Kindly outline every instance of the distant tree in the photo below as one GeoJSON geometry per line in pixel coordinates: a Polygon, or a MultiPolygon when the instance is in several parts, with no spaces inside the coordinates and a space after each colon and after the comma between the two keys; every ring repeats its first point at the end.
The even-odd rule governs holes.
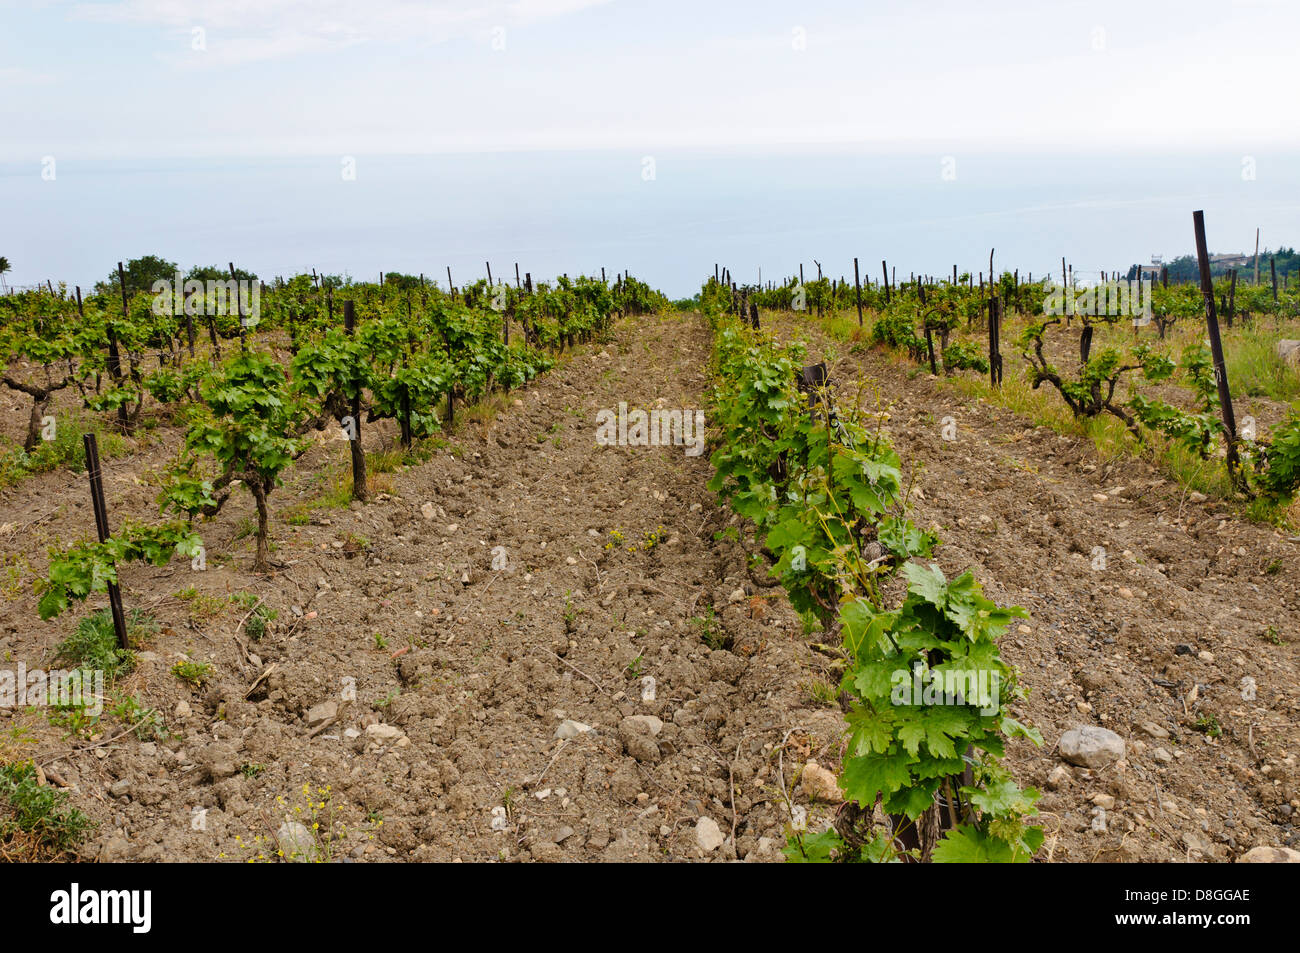
{"type": "Polygon", "coordinates": [[[395,287],[402,290],[414,290],[420,288],[420,280],[419,276],[407,275],[395,272],[390,272],[384,274],[384,282],[386,286],[395,287]]]}
{"type": "Polygon", "coordinates": [[[4,278],[3,275],[11,270],[11,265],[9,261],[6,257],[0,256],[0,288],[5,288],[4,278]]]}
{"type": "MultiPolygon", "coordinates": [[[[186,281],[197,280],[205,282],[210,281],[226,281],[231,279],[229,268],[216,265],[210,266],[195,266],[184,276],[186,281]]],[[[235,279],[241,281],[257,281],[257,275],[236,266],[235,271],[235,279]]]]}
{"type": "MultiPolygon", "coordinates": [[[[124,269],[128,294],[151,292],[154,282],[158,280],[174,281],[178,265],[156,256],[150,255],[125,262],[124,269]]],[[[119,280],[116,268],[106,280],[97,284],[95,290],[101,294],[119,294],[119,280]]]]}

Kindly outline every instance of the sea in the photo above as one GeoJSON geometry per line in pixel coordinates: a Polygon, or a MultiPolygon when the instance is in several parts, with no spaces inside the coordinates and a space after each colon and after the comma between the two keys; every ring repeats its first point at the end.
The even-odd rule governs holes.
{"type": "Polygon", "coordinates": [[[151,254],[188,266],[234,263],[266,279],[312,270],[374,281],[381,272],[421,273],[445,286],[448,267],[457,285],[488,275],[514,281],[516,268],[538,280],[560,274],[613,274],[627,270],[675,298],[691,296],[718,264],[739,283],[778,281],[799,271],[852,281],[855,256],[863,281],[880,281],[883,260],[898,277],[988,272],[990,251],[997,271],[1059,275],[1063,257],[1080,280],[1194,252],[1192,211],[1203,208],[1212,253],[1251,253],[1258,233],[1264,250],[1300,241],[1300,154],[1104,154],[1089,152],[941,154],[894,154],[837,145],[786,149],[686,151],[647,156],[625,151],[455,153],[451,154],[81,160],[0,163],[0,254],[10,259],[9,285],[51,282],[87,287],[113,273],[117,262],[151,254]]]}

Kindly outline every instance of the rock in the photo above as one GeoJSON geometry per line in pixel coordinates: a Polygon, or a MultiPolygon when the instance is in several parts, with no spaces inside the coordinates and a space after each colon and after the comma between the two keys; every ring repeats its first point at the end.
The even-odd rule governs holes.
{"type": "Polygon", "coordinates": [[[338,714],[338,706],[337,702],[330,700],[314,706],[307,712],[306,721],[308,727],[313,728],[327,724],[335,720],[338,714]]]}
{"type": "Polygon", "coordinates": [[[382,744],[390,744],[404,737],[403,733],[397,726],[381,723],[366,726],[365,735],[368,740],[382,744]]]}
{"type": "Polygon", "coordinates": [[[1102,493],[1096,493],[1092,495],[1093,501],[1099,503],[1106,503],[1108,499],[1107,495],[1102,493]]]}
{"type": "Polygon", "coordinates": [[[569,838],[574,835],[574,829],[567,825],[559,828],[556,832],[553,839],[553,843],[560,844],[569,838]]]}
{"type": "Polygon", "coordinates": [[[1122,598],[1131,599],[1135,596],[1132,590],[1126,587],[1121,587],[1117,590],[1117,594],[1122,598]]]}
{"type": "Polygon", "coordinates": [[[624,723],[630,723],[634,725],[644,725],[651,735],[657,736],[661,731],[663,727],[663,721],[654,715],[634,715],[623,719],[624,723]]]}
{"type": "Polygon", "coordinates": [[[1172,756],[1164,747],[1157,747],[1152,752],[1152,759],[1160,763],[1168,763],[1172,761],[1172,756]]]}
{"type": "Polygon", "coordinates": [[[1159,725],[1153,722],[1145,722],[1140,726],[1141,730],[1153,738],[1162,739],[1167,739],[1171,736],[1168,731],[1159,725]]]}
{"type": "Polygon", "coordinates": [[[1065,760],[1076,765],[1092,768],[1101,768],[1107,766],[1124,757],[1125,753],[1125,745],[1123,739],[1111,730],[1093,726],[1082,726],[1070,730],[1061,736],[1059,743],[1059,751],[1065,760]]]}
{"type": "Polygon", "coordinates": [[[459,529],[458,524],[448,524],[441,529],[442,536],[451,536],[457,533],[459,529]]]}
{"type": "Polygon", "coordinates": [[[1104,810],[1108,811],[1113,809],[1115,804],[1115,798],[1109,794],[1097,793],[1091,799],[1092,803],[1096,806],[1104,810]]]}
{"type": "Polygon", "coordinates": [[[557,728],[555,732],[555,738],[567,740],[592,731],[591,726],[585,724],[571,719],[565,719],[557,728]]]}
{"type": "Polygon", "coordinates": [[[1210,651],[1203,650],[1198,653],[1198,659],[1207,663],[1214,663],[1215,657],[1210,651]]]}
{"type": "Polygon", "coordinates": [[[695,829],[696,839],[702,849],[707,853],[718,849],[724,844],[726,839],[718,825],[712,818],[705,816],[698,819],[695,829]]]}
{"type": "Polygon", "coordinates": [[[299,822],[287,821],[277,830],[276,839],[286,861],[297,863],[315,863],[319,858],[319,848],[310,830],[299,822]]]}
{"type": "Polygon", "coordinates": [[[128,795],[131,790],[131,782],[124,778],[113,783],[109,790],[110,795],[116,798],[122,798],[128,795]]]}
{"type": "Polygon", "coordinates": [[[843,801],[844,797],[837,783],[837,779],[833,772],[821,766],[814,760],[810,760],[806,765],[801,776],[800,786],[804,793],[810,800],[837,803],[843,801]]]}
{"type": "Polygon", "coordinates": [[[1275,345],[1277,356],[1285,361],[1295,367],[1300,367],[1300,340],[1288,339],[1279,339],[1275,345]]]}
{"type": "Polygon", "coordinates": [[[744,590],[739,588],[734,590],[729,594],[728,601],[733,604],[739,603],[743,601],[745,597],[744,590]]]}
{"type": "Polygon", "coordinates": [[[174,716],[179,719],[186,719],[192,716],[192,710],[187,701],[182,700],[177,703],[174,712],[174,716]]]}
{"type": "Polygon", "coordinates": [[[233,776],[237,770],[236,755],[234,750],[230,745],[218,742],[208,745],[199,752],[195,762],[200,766],[202,776],[213,781],[218,781],[233,776]]]}
{"type": "Polygon", "coordinates": [[[652,716],[634,716],[624,718],[619,725],[620,736],[627,754],[639,762],[646,763],[657,763],[662,759],[662,754],[654,736],[658,732],[652,728],[651,721],[662,729],[662,722],[652,716]]]}
{"type": "Polygon", "coordinates": [[[421,513],[424,519],[430,521],[434,519],[436,515],[436,511],[433,502],[426,502],[421,507],[421,513]]]}
{"type": "Polygon", "coordinates": [[[1248,851],[1238,859],[1237,863],[1300,863],[1300,851],[1291,848],[1266,846],[1257,846],[1248,851]]]}
{"type": "Polygon", "coordinates": [[[1101,808],[1095,808],[1094,815],[1090,827],[1091,831],[1095,833],[1106,833],[1108,829],[1107,824],[1106,811],[1101,808]]]}
{"type": "Polygon", "coordinates": [[[1069,769],[1063,765],[1057,765],[1049,774],[1046,784],[1051,790],[1057,790],[1069,784],[1073,777],[1069,769]]]}
{"type": "Polygon", "coordinates": [[[641,699],[643,703],[650,703],[656,701],[656,679],[652,676],[646,675],[641,680],[641,699]]]}

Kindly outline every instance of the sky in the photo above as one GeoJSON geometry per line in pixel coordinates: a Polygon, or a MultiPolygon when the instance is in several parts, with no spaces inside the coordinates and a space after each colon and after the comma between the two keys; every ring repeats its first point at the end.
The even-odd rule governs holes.
{"type": "Polygon", "coordinates": [[[158,253],[183,265],[231,261],[271,275],[315,267],[341,273],[479,271],[487,259],[543,274],[627,268],[675,294],[687,294],[715,261],[774,277],[823,260],[831,274],[851,273],[853,257],[933,274],[979,269],[995,246],[1005,267],[1042,271],[1066,256],[1085,272],[1191,252],[1190,211],[1206,208],[1213,251],[1250,251],[1258,227],[1264,248],[1300,242],[1300,99],[1297,95],[1300,0],[1035,0],[512,0],[0,0],[0,252],[12,262],[8,283],[93,283],[120,259],[158,253]]]}
{"type": "Polygon", "coordinates": [[[995,149],[1050,153],[1215,149],[1242,156],[1298,145],[1300,121],[1295,44],[1300,32],[1300,5],[1292,0],[1024,2],[949,0],[805,0],[801,2],[676,0],[364,0],[46,0],[1,0],[0,10],[0,161],[211,156],[345,155],[546,149],[666,149],[866,147],[882,151],[934,150],[951,155],[995,149]]]}

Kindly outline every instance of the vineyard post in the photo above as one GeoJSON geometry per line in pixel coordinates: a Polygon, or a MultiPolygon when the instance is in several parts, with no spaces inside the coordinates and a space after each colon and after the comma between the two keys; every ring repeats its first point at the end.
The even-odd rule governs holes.
{"type": "Polygon", "coordinates": [[[1235,315],[1235,290],[1237,279],[1237,271],[1235,268],[1230,270],[1230,278],[1227,315],[1228,324],[1231,329],[1235,315]]]}
{"type": "MultiPolygon", "coordinates": [[[[83,435],[87,470],[98,537],[101,543],[105,542],[110,536],[102,479],[102,473],[95,434],[91,432],[83,435]]],[[[119,586],[116,582],[109,582],[107,586],[113,622],[119,645],[123,649],[129,649],[127,630],[119,586]]]]}
{"type": "MultiPolygon", "coordinates": [[[[106,321],[106,329],[109,348],[109,368],[110,375],[115,385],[120,385],[122,378],[120,353],[116,333],[111,323],[106,321]]],[[[129,306],[123,264],[119,260],[118,270],[124,320],[129,324],[129,306]]],[[[129,418],[125,403],[121,403],[118,408],[118,421],[123,433],[129,434],[129,418]]]]}
{"type": "Polygon", "coordinates": [[[451,271],[450,266],[447,266],[447,271],[449,290],[449,294],[455,294],[455,287],[452,279],[452,275],[451,271]]]}
{"type": "Polygon", "coordinates": [[[602,265],[601,272],[602,280],[602,284],[606,284],[606,269],[602,265]]]}
{"type": "Polygon", "coordinates": [[[182,297],[182,309],[184,313],[187,333],[189,353],[191,358],[195,356],[196,333],[193,317],[188,306],[188,301],[191,295],[190,290],[183,290],[182,297]]]}
{"type": "Polygon", "coordinates": [[[1203,209],[1193,212],[1195,238],[1201,287],[1205,305],[1207,325],[1222,416],[1227,434],[1227,463],[1230,479],[1236,484],[1239,477],[1239,465],[1237,449],[1237,430],[1227,377],[1215,306],[1210,260],[1207,245],[1203,209]]]}
{"type": "Polygon", "coordinates": [[[993,386],[1000,386],[1002,378],[1002,361],[1000,351],[1000,319],[1001,315],[1000,300],[991,296],[988,300],[989,312],[989,349],[990,381],[993,386]]]}
{"type": "Polygon", "coordinates": [[[1065,297],[1065,306],[1064,310],[1066,321],[1067,328],[1070,323],[1070,318],[1072,311],[1072,296],[1069,292],[1069,286],[1066,261],[1063,255],[1061,260],[1063,293],[1065,297]]]}
{"type": "Polygon", "coordinates": [[[929,360],[931,370],[931,374],[937,376],[937,370],[935,354],[932,336],[932,330],[929,321],[925,320],[924,327],[929,360]]]}
{"type": "MultiPolygon", "coordinates": [[[[350,410],[352,421],[349,436],[349,440],[353,479],[353,498],[361,502],[366,502],[368,498],[367,490],[366,465],[363,449],[361,443],[361,436],[360,387],[351,398],[350,410]]],[[[344,303],[344,311],[345,331],[350,338],[355,330],[355,313],[353,299],[346,299],[344,303]]]]}
{"type": "Polygon", "coordinates": [[[242,296],[240,292],[235,267],[231,261],[228,264],[234,291],[236,307],[236,314],[239,324],[240,332],[241,350],[247,351],[245,327],[244,323],[242,301],[242,296]]]}
{"type": "Polygon", "coordinates": [[[855,291],[856,307],[860,328],[863,324],[863,316],[861,294],[861,289],[859,271],[859,262],[857,256],[854,259],[855,291]]]}
{"type": "Polygon", "coordinates": [[[885,295],[885,302],[887,306],[890,302],[890,288],[888,267],[885,260],[882,260],[882,272],[885,295]]]}

